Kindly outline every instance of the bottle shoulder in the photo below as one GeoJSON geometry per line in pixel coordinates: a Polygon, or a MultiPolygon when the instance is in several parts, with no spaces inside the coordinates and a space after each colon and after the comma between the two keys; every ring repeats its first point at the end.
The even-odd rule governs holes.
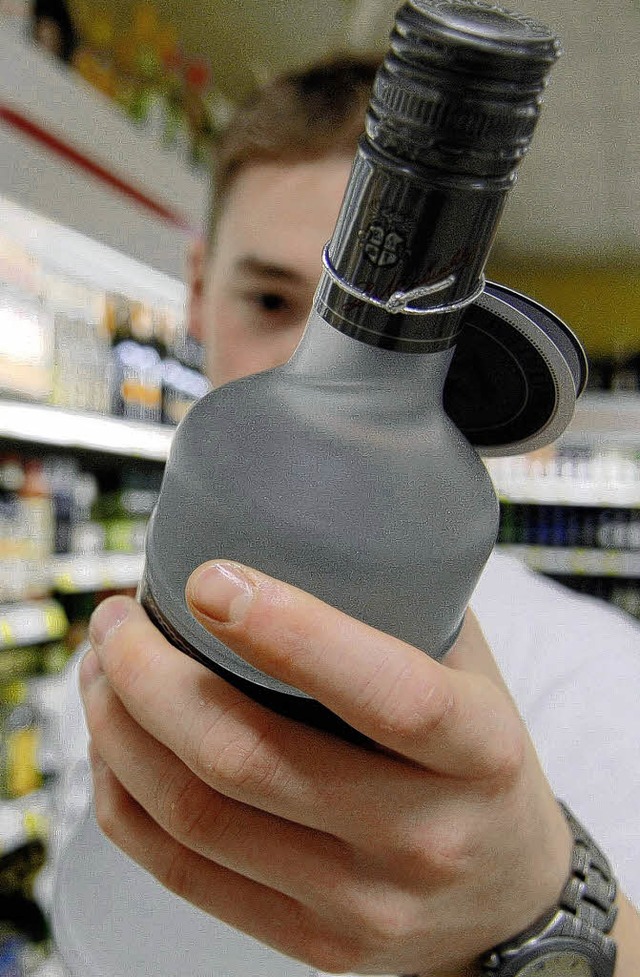
{"type": "Polygon", "coordinates": [[[246,427],[254,429],[257,423],[266,430],[274,423],[303,428],[310,426],[319,431],[325,424],[334,431],[337,422],[348,428],[351,423],[358,423],[360,432],[365,427],[412,429],[420,427],[457,429],[444,410],[440,399],[419,383],[402,384],[395,382],[383,384],[365,377],[355,377],[351,379],[311,376],[289,372],[285,365],[228,383],[212,390],[196,402],[179,426],[174,440],[197,437],[207,432],[226,430],[231,427],[239,431],[246,427]]]}
{"type": "Polygon", "coordinates": [[[349,485],[358,484],[360,496],[375,499],[419,499],[424,491],[448,497],[450,508],[466,507],[476,497],[494,498],[491,482],[480,457],[443,411],[418,402],[401,404],[389,397],[367,397],[359,385],[338,384],[321,392],[271,371],[222,386],[206,395],[191,410],[176,431],[167,468],[184,481],[211,485],[212,481],[254,504],[265,496],[266,486],[281,485],[283,494],[289,491],[313,505],[318,492],[328,498],[350,493],[349,485]]]}

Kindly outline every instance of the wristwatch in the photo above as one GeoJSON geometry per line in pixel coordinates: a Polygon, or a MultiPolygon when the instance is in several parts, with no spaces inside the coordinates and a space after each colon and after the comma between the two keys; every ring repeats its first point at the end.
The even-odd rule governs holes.
{"type": "Polygon", "coordinates": [[[615,903],[617,888],[609,862],[588,833],[563,803],[559,802],[574,837],[570,876],[561,894],[558,904],[518,936],[502,943],[484,956],[480,962],[481,973],[495,977],[613,977],[616,957],[616,944],[609,934],[617,914],[615,903]]]}

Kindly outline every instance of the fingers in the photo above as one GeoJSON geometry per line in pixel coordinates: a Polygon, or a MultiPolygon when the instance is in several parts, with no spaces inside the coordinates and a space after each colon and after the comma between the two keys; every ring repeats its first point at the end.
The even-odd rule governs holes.
{"type": "MultiPolygon", "coordinates": [[[[366,835],[375,837],[389,820],[400,826],[403,818],[391,814],[401,808],[409,819],[418,805],[429,807],[431,791],[442,796],[442,784],[431,784],[421,771],[393,757],[369,752],[364,765],[362,749],[280,716],[255,703],[220,678],[172,647],[150,622],[143,609],[133,600],[117,597],[104,602],[92,620],[91,637],[109,684],[133,721],[180,759],[204,784],[227,797],[296,823],[354,842],[366,835]]],[[[102,721],[103,734],[114,737],[113,752],[120,750],[117,728],[102,721]]],[[[96,721],[90,712],[96,707],[97,697],[85,701],[89,725],[96,721]]]]}
{"type": "Polygon", "coordinates": [[[241,803],[215,791],[203,782],[167,748],[150,736],[130,717],[96,665],[94,653],[90,652],[81,669],[81,679],[91,740],[95,756],[106,764],[130,797],[149,813],[156,823],[184,847],[237,873],[311,905],[324,905],[327,891],[346,887],[347,870],[350,859],[348,849],[333,836],[322,834],[241,803]]]}
{"type": "MultiPolygon", "coordinates": [[[[420,651],[347,616],[310,595],[256,571],[227,561],[204,564],[194,572],[187,586],[187,601],[199,622],[236,653],[261,670],[308,693],[374,741],[437,772],[469,779],[484,777],[518,767],[523,740],[519,720],[507,697],[482,675],[459,672],[438,663],[420,651]]],[[[471,621],[466,623],[459,641],[478,645],[484,640],[471,621]]]]}
{"type": "Polygon", "coordinates": [[[166,833],[125,790],[94,748],[92,754],[96,816],[100,827],[112,842],[150,873],[166,888],[213,916],[289,956],[306,960],[320,969],[331,970],[345,951],[339,937],[321,922],[313,912],[282,893],[247,878],[211,861],[181,844],[166,833]]]}
{"type": "Polygon", "coordinates": [[[168,835],[128,793],[102,758],[94,745],[91,750],[96,816],[99,825],[108,838],[169,890],[213,916],[283,953],[327,973],[413,973],[429,953],[424,931],[430,932],[428,914],[414,898],[381,880],[355,876],[346,892],[342,890],[339,878],[327,884],[327,910],[318,910],[205,858],[168,835]]]}

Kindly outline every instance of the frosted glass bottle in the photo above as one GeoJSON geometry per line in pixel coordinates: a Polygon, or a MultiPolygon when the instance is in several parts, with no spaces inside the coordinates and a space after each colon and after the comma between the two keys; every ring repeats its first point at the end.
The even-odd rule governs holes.
{"type": "Polygon", "coordinates": [[[443,409],[443,389],[467,311],[484,290],[483,269],[516,168],[531,139],[547,74],[558,54],[558,43],[545,27],[489,4],[470,0],[412,0],[398,11],[388,54],[376,80],[361,141],[304,336],[290,361],[282,367],[222,386],[199,401],[177,430],[147,537],[145,569],[139,597],[150,615],[173,643],[258,700],[286,714],[350,735],[339,720],[307,695],[256,670],[207,633],[192,617],[183,598],[186,581],[198,564],[213,558],[233,559],[294,584],[351,615],[404,640],[439,660],[456,640],[470,597],[497,536],[499,504],[479,454],[443,409]]]}

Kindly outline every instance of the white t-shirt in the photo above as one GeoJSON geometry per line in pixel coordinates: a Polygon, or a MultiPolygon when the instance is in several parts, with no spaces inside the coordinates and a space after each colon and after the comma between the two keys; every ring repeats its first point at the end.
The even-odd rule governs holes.
{"type": "MultiPolygon", "coordinates": [[[[490,558],[471,602],[512,694],[529,729],[555,794],[566,801],[611,859],[624,892],[640,906],[640,777],[637,753],[640,742],[640,625],[627,615],[602,602],[575,593],[529,571],[520,563],[498,552],[490,558]]],[[[59,946],[75,977],[199,977],[304,977],[316,971],[264,948],[171,895],[102,837],[91,815],[81,817],[88,802],[88,779],[85,760],[86,735],[75,670],[69,681],[63,740],[70,771],[63,787],[57,837],[52,848],[59,864],[54,901],[54,925],[59,946]]]]}

